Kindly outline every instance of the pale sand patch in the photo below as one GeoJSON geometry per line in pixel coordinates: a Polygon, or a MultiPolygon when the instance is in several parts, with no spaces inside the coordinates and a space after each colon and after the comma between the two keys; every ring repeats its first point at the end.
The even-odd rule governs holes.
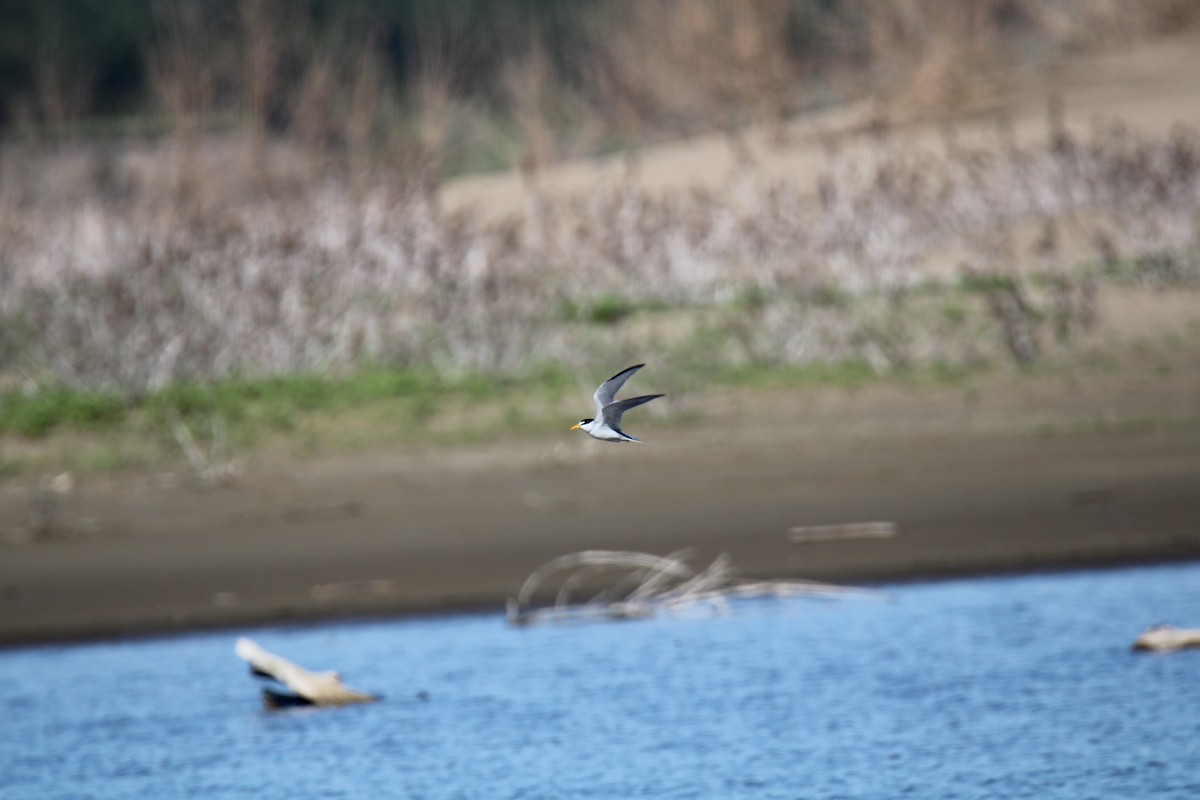
{"type": "MultiPolygon", "coordinates": [[[[1003,75],[1002,87],[989,102],[933,119],[927,113],[916,118],[900,109],[889,112],[894,134],[907,146],[941,149],[947,124],[962,144],[996,143],[998,120],[1010,127],[1017,141],[1029,143],[1047,140],[1047,107],[1053,96],[1064,101],[1064,121],[1076,133],[1084,133],[1094,120],[1120,118],[1143,133],[1162,134],[1178,123],[1200,126],[1200,35],[1194,32],[1141,44],[1118,51],[1074,60],[1040,70],[1023,70],[1003,75]]],[[[807,114],[788,123],[786,147],[770,147],[763,132],[749,129],[742,140],[765,175],[785,175],[814,184],[827,160],[828,146],[862,131],[880,113],[876,102],[864,101],[807,114]]],[[[636,184],[653,193],[700,187],[715,188],[739,172],[738,158],[724,135],[708,135],[642,149],[637,160],[636,184]]],[[[447,210],[474,209],[497,217],[520,212],[528,200],[525,184],[516,172],[465,177],[446,184],[441,197],[447,210]]],[[[564,162],[544,170],[538,185],[549,196],[578,195],[624,180],[628,168],[624,155],[564,162]]]]}

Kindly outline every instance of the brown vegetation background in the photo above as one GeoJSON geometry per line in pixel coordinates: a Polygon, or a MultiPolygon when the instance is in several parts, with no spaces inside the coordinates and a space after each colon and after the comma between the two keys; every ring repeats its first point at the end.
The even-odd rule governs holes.
{"type": "Polygon", "coordinates": [[[837,0],[384,3],[251,1],[63,3],[0,2],[0,33],[0,60],[0,474],[0,639],[13,641],[320,615],[499,605],[539,563],[576,549],[699,550],[702,560],[725,552],[750,576],[864,579],[1196,556],[1200,356],[1195,291],[1200,281],[1200,2],[837,0]],[[667,394],[630,427],[653,444],[622,449],[567,435],[599,379],[644,359],[639,388],[667,394]],[[878,521],[896,525],[894,540],[798,548],[785,540],[793,527],[878,521]],[[290,392],[295,405],[224,418],[212,398],[231,386],[244,404],[290,392]],[[343,407],[325,399],[347,385],[343,407]]]}
{"type": "Polygon", "coordinates": [[[968,2],[811,3],[782,0],[504,4],[386,5],[387,13],[323,17],[322,5],[243,0],[227,4],[160,3],[147,12],[136,109],[104,124],[88,113],[87,64],[67,56],[69,3],[39,12],[28,86],[4,98],[8,128],[0,159],[0,372],[5,381],[142,394],[178,382],[376,365],[506,373],[548,363],[609,364],[657,342],[686,356],[734,366],[861,361],[881,370],[917,365],[970,366],[996,358],[1035,360],[1049,332],[1062,344],[1091,324],[1095,277],[1074,269],[1084,262],[1191,280],[1200,138],[1192,127],[1139,129],[1116,117],[1068,127],[1059,97],[1049,96],[1041,138],[1017,137],[1002,108],[1022,70],[1042,75],[1073,55],[1191,25],[1196,3],[968,2]],[[640,153],[675,136],[720,135],[727,152],[667,192],[653,188],[640,153]],[[444,183],[452,174],[486,165],[522,175],[517,200],[467,202],[444,183]],[[963,141],[949,125],[928,148],[892,135],[899,125],[978,114],[993,120],[990,140],[963,141]],[[566,158],[599,157],[617,147],[622,168],[571,192],[553,191],[546,171],[566,158]],[[963,310],[912,300],[921,285],[966,279],[979,291],[963,310]],[[798,113],[864,101],[857,118],[797,129],[798,113]],[[645,310],[707,310],[640,326],[594,327],[645,310]],[[821,161],[803,170],[780,168],[789,153],[814,150],[821,161]]]}

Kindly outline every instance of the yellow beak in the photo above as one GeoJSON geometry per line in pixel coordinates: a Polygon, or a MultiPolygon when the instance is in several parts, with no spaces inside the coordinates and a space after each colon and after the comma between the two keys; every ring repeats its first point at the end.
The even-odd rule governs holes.
{"type": "Polygon", "coordinates": [[[569,430],[581,429],[581,425],[577,423],[578,424],[573,425],[569,430]]]}

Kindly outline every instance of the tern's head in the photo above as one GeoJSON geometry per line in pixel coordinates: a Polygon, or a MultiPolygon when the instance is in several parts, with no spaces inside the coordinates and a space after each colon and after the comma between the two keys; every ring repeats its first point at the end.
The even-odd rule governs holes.
{"type": "Polygon", "coordinates": [[[588,428],[594,421],[592,418],[587,418],[582,420],[576,424],[569,430],[582,429],[587,430],[588,428]]]}

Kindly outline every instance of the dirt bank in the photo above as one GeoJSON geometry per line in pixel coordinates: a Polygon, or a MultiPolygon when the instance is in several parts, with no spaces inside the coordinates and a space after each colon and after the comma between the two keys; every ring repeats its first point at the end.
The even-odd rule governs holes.
{"type": "MultiPolygon", "coordinates": [[[[395,452],[341,461],[261,465],[230,488],[200,490],[180,476],[91,481],[66,496],[60,513],[63,541],[0,545],[0,640],[9,643],[293,619],[475,607],[497,610],[534,567],[560,554],[585,549],[631,549],[660,553],[694,547],[700,563],[726,551],[745,575],[858,581],[1200,556],[1200,369],[1174,369],[1165,374],[1133,370],[1040,376],[997,376],[961,386],[917,386],[889,383],[856,389],[721,389],[698,395],[694,414],[678,422],[631,416],[628,427],[650,443],[625,446],[598,443],[562,429],[537,440],[395,452]],[[900,535],[890,540],[793,545],[785,535],[794,526],[879,520],[894,522],[900,535]]],[[[0,520],[22,520],[28,515],[28,488],[12,484],[0,492],[0,520]]]]}

